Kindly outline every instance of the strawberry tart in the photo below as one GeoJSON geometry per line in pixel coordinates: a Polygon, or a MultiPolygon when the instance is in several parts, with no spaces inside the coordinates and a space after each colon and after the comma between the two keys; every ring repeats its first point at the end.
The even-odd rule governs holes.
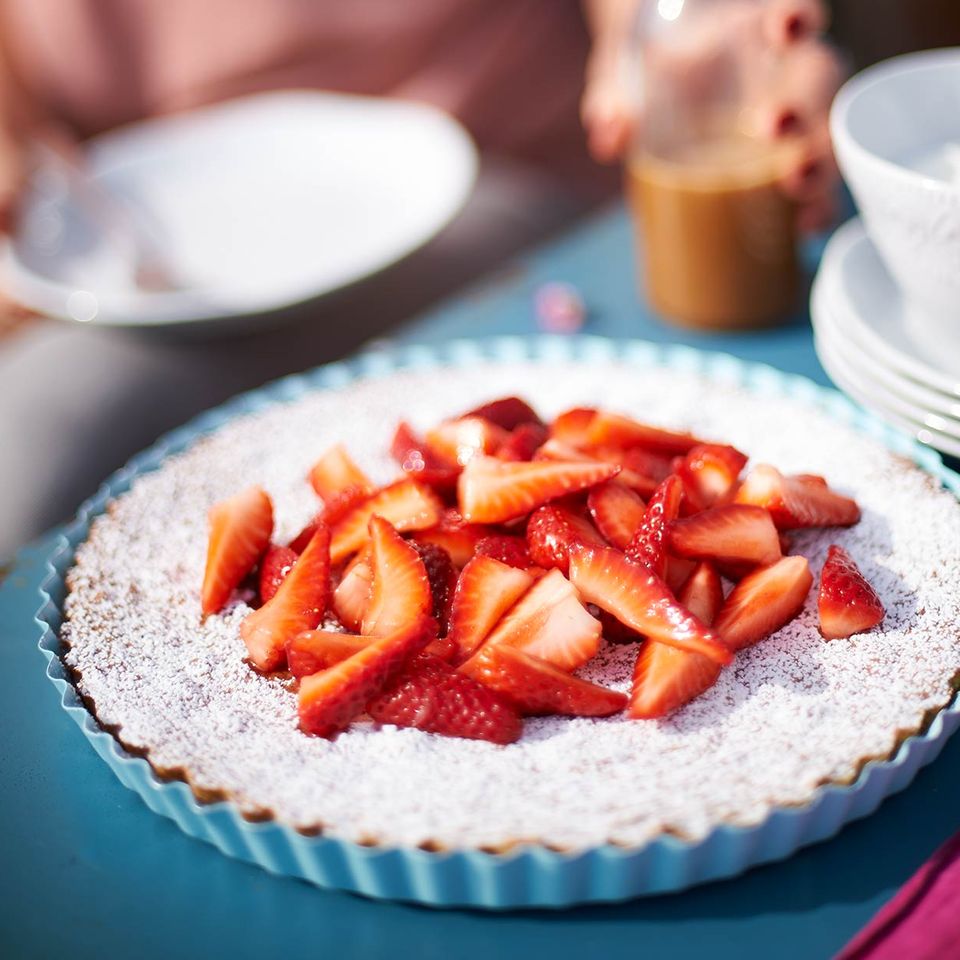
{"type": "Polygon", "coordinates": [[[824,783],[850,783],[870,758],[887,758],[953,698],[960,661],[960,505],[916,466],[794,396],[757,394],[689,372],[555,361],[398,373],[312,394],[234,420],[133,483],[93,524],[67,577],[63,657],[90,712],[125,748],[146,758],[159,776],[184,780],[200,801],[228,800],[245,816],[369,845],[504,851],[524,842],[575,851],[609,843],[635,848],[664,833],[696,840],[722,824],[754,825],[776,808],[806,805],[824,783]]]}

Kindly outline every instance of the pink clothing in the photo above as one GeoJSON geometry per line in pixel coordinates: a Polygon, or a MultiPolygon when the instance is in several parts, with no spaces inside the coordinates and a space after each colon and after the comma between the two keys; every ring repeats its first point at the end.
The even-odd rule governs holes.
{"type": "Polygon", "coordinates": [[[257,90],[304,87],[413,98],[435,103],[461,118],[484,148],[532,159],[565,173],[590,171],[577,112],[588,42],[578,0],[67,0],[5,0],[7,43],[28,86],[80,135],[89,135],[140,117],[175,111],[257,90]]]}

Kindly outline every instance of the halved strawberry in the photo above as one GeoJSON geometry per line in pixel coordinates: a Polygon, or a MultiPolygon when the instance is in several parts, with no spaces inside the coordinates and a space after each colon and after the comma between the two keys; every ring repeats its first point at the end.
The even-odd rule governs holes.
{"type": "Polygon", "coordinates": [[[628,417],[604,411],[598,411],[589,423],[582,442],[586,448],[603,447],[612,447],[626,449],[637,447],[654,452],[671,455],[684,455],[692,448],[703,442],[689,433],[682,433],[659,428],[636,421],[628,417]]]}
{"type": "Polygon", "coordinates": [[[307,630],[289,639],[285,645],[288,669],[297,678],[305,677],[339,663],[368,646],[374,641],[370,637],[325,630],[307,630]]]}
{"type": "Polygon", "coordinates": [[[564,495],[588,488],[611,478],[619,472],[619,467],[606,464],[544,461],[528,462],[504,462],[492,457],[478,456],[469,461],[458,481],[458,495],[460,512],[467,522],[498,523],[520,517],[549,501],[564,495]]]}
{"type": "Polygon", "coordinates": [[[448,637],[457,644],[457,659],[463,661],[477,649],[500,619],[534,583],[533,578],[522,569],[518,569],[487,556],[477,556],[464,567],[456,587],[451,608],[448,637]]]}
{"type": "Polygon", "coordinates": [[[742,579],[728,596],[713,626],[729,647],[735,651],[755,644],[783,626],[795,617],[802,608],[813,581],[807,560],[799,555],[784,558],[769,566],[760,568],[742,579]]]}
{"type": "Polygon", "coordinates": [[[435,544],[423,544],[410,540],[410,544],[418,553],[423,563],[428,579],[432,601],[431,608],[433,617],[439,621],[441,634],[445,634],[454,592],[458,579],[457,571],[447,551],[435,544]]]}
{"type": "MultiPolygon", "coordinates": [[[[320,629],[306,631],[287,641],[286,648],[288,668],[293,675],[299,678],[328,668],[344,660],[375,642],[376,637],[320,629]]],[[[445,662],[452,662],[456,651],[445,638],[436,638],[427,645],[424,652],[445,662]]]]}
{"type": "Polygon", "coordinates": [[[436,734],[506,744],[517,741],[522,733],[522,720],[510,702],[495,691],[430,654],[423,652],[408,663],[397,680],[367,705],[367,713],[378,723],[414,728],[436,734]]]}
{"type": "Polygon", "coordinates": [[[551,663],[561,670],[572,671],[583,665],[597,653],[601,635],[601,623],[589,614],[583,606],[573,585],[557,570],[551,570],[533,585],[501,620],[487,638],[485,645],[507,644],[551,663]]]}
{"type": "Polygon", "coordinates": [[[625,695],[568,674],[549,663],[507,645],[492,645],[486,644],[459,669],[507,698],[525,715],[609,716],[622,710],[628,700],[625,695]]]}
{"type": "Polygon", "coordinates": [[[332,606],[340,622],[349,630],[359,631],[370,597],[373,581],[373,571],[368,550],[362,554],[358,554],[345,570],[343,575],[333,594],[332,606]]]}
{"type": "Polygon", "coordinates": [[[724,602],[724,596],[720,577],[715,567],[709,562],[700,562],[680,590],[677,597],[679,602],[708,626],[713,624],[724,602]]]}
{"type": "Polygon", "coordinates": [[[382,489],[354,508],[332,528],[331,551],[331,562],[336,566],[366,543],[370,518],[377,515],[388,521],[399,531],[407,531],[425,529],[435,526],[443,515],[443,504],[430,488],[408,479],[399,481],[382,489]]]}
{"type": "Polygon", "coordinates": [[[457,567],[462,568],[473,556],[479,540],[489,535],[486,526],[466,523],[456,509],[447,509],[436,526],[415,532],[411,538],[421,544],[432,543],[445,549],[457,567]]]}
{"type": "Polygon", "coordinates": [[[668,535],[669,548],[679,555],[697,558],[711,558],[723,561],[743,561],[756,565],[766,565],[776,562],[781,556],[779,537],[770,514],[762,508],[743,504],[726,504],[671,522],[668,535]]]}
{"type": "Polygon", "coordinates": [[[550,436],[561,443],[576,447],[582,447],[586,441],[587,432],[597,412],[595,408],[573,408],[557,416],[549,426],[550,436]]]}
{"type": "Polygon", "coordinates": [[[577,546],[570,551],[570,577],[582,600],[593,603],[615,616],[624,624],[653,640],[658,640],[680,648],[701,653],[722,664],[729,663],[733,656],[718,635],[676,601],[666,584],[650,571],[630,561],[621,553],[611,548],[577,546]]]}
{"type": "Polygon", "coordinates": [[[542,421],[534,409],[521,398],[514,396],[510,396],[491,401],[463,414],[463,417],[479,417],[489,421],[504,430],[511,431],[524,424],[542,425],[542,421]]]}
{"type": "Polygon", "coordinates": [[[240,625],[240,634],[247,648],[250,661],[261,671],[271,671],[281,668],[284,662],[286,642],[303,631],[313,629],[321,621],[326,605],[329,586],[329,530],[322,525],[269,601],[246,617],[240,625]]]}
{"type": "Polygon", "coordinates": [[[683,482],[685,495],[693,510],[703,510],[725,501],[732,493],[748,458],[734,447],[727,445],[703,444],[695,447],[686,454],[679,466],[677,472],[683,482]]]}
{"type": "MultiPolygon", "coordinates": [[[[577,448],[551,438],[540,447],[532,458],[536,461],[546,460],[587,463],[606,463],[621,468],[616,480],[644,497],[650,496],[656,488],[659,478],[655,480],[648,476],[636,472],[625,465],[633,452],[612,448],[594,448],[588,454],[577,448]]],[[[669,461],[667,461],[667,473],[669,473],[669,461]]]]}
{"type": "Polygon", "coordinates": [[[372,590],[363,615],[360,632],[364,635],[384,636],[431,613],[433,603],[429,580],[422,560],[414,545],[407,543],[386,519],[374,515],[370,520],[370,562],[373,572],[372,590]]]}
{"type": "Polygon", "coordinates": [[[506,461],[530,461],[548,438],[547,428],[543,425],[538,423],[524,423],[514,428],[495,453],[497,458],[506,461]]]}
{"type": "Polygon", "coordinates": [[[405,473],[414,479],[433,487],[444,490],[453,489],[461,466],[440,455],[429,446],[426,441],[415,433],[410,425],[402,420],[397,426],[390,448],[391,455],[405,473]]]}
{"type": "Polygon", "coordinates": [[[308,479],[318,495],[325,501],[349,487],[361,487],[370,493],[374,488],[370,480],[352,459],[343,444],[336,444],[325,452],[309,471],[308,479]]]}
{"type": "Polygon", "coordinates": [[[669,645],[648,640],[642,645],[634,669],[632,688],[627,714],[634,719],[651,719],[664,717],[690,702],[715,684],[722,668],[719,664],[704,655],[678,649],[669,645]]]}
{"type": "Polygon", "coordinates": [[[275,594],[280,585],[295,563],[299,554],[289,547],[271,545],[267,550],[260,564],[259,581],[259,592],[261,603],[269,601],[275,594]]]}
{"type": "Polygon", "coordinates": [[[818,602],[820,630],[825,639],[845,638],[871,629],[879,624],[885,616],[884,604],[847,552],[837,545],[831,545],[821,573],[818,602]]]}
{"type": "Polygon", "coordinates": [[[356,716],[398,676],[407,662],[424,648],[436,635],[436,623],[430,617],[423,617],[390,634],[376,639],[364,648],[336,665],[303,678],[298,691],[298,709],[301,730],[307,733],[331,739],[344,730],[356,716]]]}
{"type": "Polygon", "coordinates": [[[555,568],[566,574],[569,564],[568,554],[571,545],[577,543],[605,545],[604,541],[588,520],[570,507],[560,503],[551,503],[536,509],[529,518],[526,530],[526,537],[531,559],[534,563],[546,569],[555,568]]]}
{"type": "Polygon", "coordinates": [[[640,525],[626,549],[626,556],[628,560],[648,569],[660,578],[664,577],[667,567],[667,539],[669,525],[678,517],[682,494],[682,482],[674,475],[670,475],[661,482],[650,499],[640,525]]]}
{"type": "Polygon", "coordinates": [[[522,537],[504,534],[489,534],[478,541],[475,548],[475,556],[482,556],[492,558],[517,569],[530,570],[534,564],[529,552],[527,541],[522,537]]]}
{"type": "Polygon", "coordinates": [[[811,475],[785,476],[776,468],[766,464],[759,464],[749,473],[740,486],[735,497],[736,503],[752,504],[769,510],[778,529],[784,530],[828,526],[851,526],[860,520],[860,509],[855,501],[834,491],[828,487],[822,477],[811,475]]]}
{"type": "Polygon", "coordinates": [[[455,420],[446,421],[426,432],[426,440],[431,449],[446,460],[462,467],[475,457],[483,455],[493,455],[510,435],[504,429],[481,417],[465,417],[455,420]]]}
{"type": "Polygon", "coordinates": [[[201,607],[204,617],[222,609],[239,583],[253,568],[269,544],[273,526],[273,509],[271,499],[261,487],[253,486],[230,498],[214,505],[209,512],[210,531],[201,597],[201,607]]]}
{"type": "Polygon", "coordinates": [[[623,484],[618,479],[593,487],[588,496],[588,509],[600,533],[614,546],[622,550],[627,549],[643,520],[646,509],[646,505],[639,495],[623,484]]]}
{"type": "Polygon", "coordinates": [[[625,470],[630,471],[642,477],[655,488],[673,472],[673,455],[660,454],[638,447],[634,447],[622,452],[620,459],[625,470]]]}
{"type": "Polygon", "coordinates": [[[332,528],[351,511],[369,498],[371,494],[370,488],[365,485],[351,485],[330,496],[313,518],[290,543],[289,547],[298,553],[302,552],[312,538],[318,527],[322,524],[332,528]]]}

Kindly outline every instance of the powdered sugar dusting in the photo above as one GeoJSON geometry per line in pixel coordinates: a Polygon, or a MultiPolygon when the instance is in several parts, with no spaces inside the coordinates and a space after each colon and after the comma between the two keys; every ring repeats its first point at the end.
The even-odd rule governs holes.
{"type": "MultiPolygon", "coordinates": [[[[527,839],[575,849],[610,841],[636,846],[668,828],[696,839],[720,822],[755,823],[775,805],[804,803],[821,782],[852,778],[865,758],[888,755],[902,733],[917,730],[927,713],[950,700],[950,680],[960,665],[960,508],[951,495],[872,441],[792,398],[754,395],[670,370],[555,363],[502,365],[395,375],[325,392],[233,422],[140,480],[97,521],[70,574],[66,662],[80,674],[80,691],[95,703],[98,718],[130,747],[145,750],[158,770],[185,770],[197,790],[226,792],[248,813],[268,811],[299,828],[316,826],[348,839],[410,845],[428,842],[454,847],[497,846],[527,839]],[[528,721],[521,742],[505,747],[439,737],[411,730],[357,726],[331,744],[298,732],[295,698],[286,681],[258,676],[247,665],[238,627],[247,610],[242,602],[201,624],[199,602],[209,505],[247,485],[260,482],[275,499],[279,541],[294,536],[318,507],[305,472],[330,443],[341,441],[378,480],[395,475],[384,451],[400,415],[421,427],[502,393],[521,393],[548,415],[574,405],[598,405],[726,441],[789,472],[818,472],[859,499],[865,518],[851,530],[804,533],[795,542],[818,575],[830,542],[843,544],[879,592],[889,613],[880,631],[826,644],[816,630],[815,590],[798,620],[755,648],[741,653],[712,690],[666,722],[548,718],[528,721]]],[[[635,655],[633,647],[608,645],[582,675],[626,691],[635,655]]]]}

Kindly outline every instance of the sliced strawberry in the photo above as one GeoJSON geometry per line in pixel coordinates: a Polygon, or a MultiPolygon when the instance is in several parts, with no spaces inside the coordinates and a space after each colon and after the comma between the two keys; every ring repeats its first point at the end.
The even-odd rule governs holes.
{"type": "Polygon", "coordinates": [[[346,569],[333,595],[333,609],[342,625],[352,631],[359,631],[369,601],[373,583],[373,571],[368,551],[357,556],[346,569]]]}
{"type": "Polygon", "coordinates": [[[820,633],[827,639],[845,638],[871,629],[879,624],[886,614],[882,601],[847,552],[837,545],[831,545],[821,573],[818,602],[820,633]]]}
{"type": "Polygon", "coordinates": [[[420,556],[427,574],[432,600],[432,614],[440,625],[441,634],[445,633],[450,611],[450,607],[458,578],[457,571],[447,551],[435,544],[421,544],[414,541],[409,541],[420,556]]]}
{"type": "Polygon", "coordinates": [[[668,554],[666,560],[666,570],[663,578],[673,594],[676,596],[693,572],[697,565],[696,561],[668,554]]]}
{"type": "Polygon", "coordinates": [[[300,554],[312,538],[319,525],[323,524],[331,528],[335,526],[343,517],[370,497],[370,489],[363,485],[351,485],[330,496],[323,506],[312,519],[289,544],[290,548],[300,554]]]}
{"type": "Polygon", "coordinates": [[[469,461],[458,481],[459,508],[465,520],[480,523],[498,523],[520,517],[551,500],[595,485],[611,478],[619,472],[619,467],[605,464],[542,461],[538,462],[503,462],[494,458],[478,456],[469,461]]]}
{"type": "Polygon", "coordinates": [[[573,585],[557,570],[551,570],[539,580],[530,589],[503,618],[487,638],[486,645],[506,644],[551,663],[561,670],[572,671],[583,665],[597,653],[601,635],[601,623],[589,614],[583,606],[573,585]]]}
{"type": "Polygon", "coordinates": [[[677,600],[705,624],[709,626],[713,624],[724,602],[724,595],[719,574],[714,566],[708,562],[701,562],[681,588],[677,600]]]}
{"type": "Polygon", "coordinates": [[[326,502],[337,494],[349,487],[362,487],[369,493],[374,489],[372,483],[363,471],[358,467],[342,444],[337,444],[327,450],[311,469],[308,475],[309,481],[318,495],[326,502]]]}
{"type": "Polygon", "coordinates": [[[378,723],[414,728],[435,734],[506,744],[517,741],[522,733],[522,721],[517,711],[507,699],[483,684],[428,653],[422,653],[411,661],[392,685],[368,704],[367,713],[378,723]]]}
{"type": "Polygon", "coordinates": [[[593,418],[585,432],[583,444],[588,449],[598,447],[612,447],[626,449],[637,447],[657,453],[672,455],[684,455],[694,447],[703,442],[689,433],[680,433],[655,427],[641,423],[624,416],[599,410],[593,418]]]}
{"type": "Polygon", "coordinates": [[[732,446],[706,444],[696,446],[688,452],[679,465],[677,472],[683,482],[685,495],[694,510],[703,510],[725,501],[733,492],[740,474],[747,462],[747,457],[732,446]]]}
{"type": "Polygon", "coordinates": [[[344,730],[356,716],[363,712],[367,704],[385,690],[400,673],[407,662],[424,648],[436,635],[436,623],[431,618],[425,617],[406,625],[397,631],[376,639],[364,648],[336,665],[303,678],[298,691],[298,709],[301,730],[307,733],[331,739],[344,730]]]}
{"type": "Polygon", "coordinates": [[[269,601],[246,617],[240,625],[240,634],[247,648],[250,661],[260,670],[265,672],[279,669],[284,663],[286,642],[303,631],[313,629],[323,617],[329,588],[329,530],[322,525],[269,601]]]}
{"type": "Polygon", "coordinates": [[[673,459],[672,455],[659,454],[639,447],[635,447],[622,452],[620,459],[625,471],[630,471],[642,477],[655,488],[673,472],[673,459]]]}
{"type": "MultiPolygon", "coordinates": [[[[651,496],[659,481],[632,470],[624,465],[634,452],[611,448],[595,448],[588,453],[551,438],[539,448],[533,458],[534,461],[546,460],[588,463],[606,463],[621,468],[616,480],[644,497],[651,496]]],[[[669,461],[667,461],[667,473],[669,473],[669,461]]]]}
{"type": "Polygon", "coordinates": [[[273,509],[271,499],[261,487],[253,486],[230,498],[214,505],[209,512],[210,531],[200,607],[204,616],[220,611],[229,600],[234,589],[248,575],[269,545],[273,527],[273,509]]]}
{"type": "Polygon", "coordinates": [[[550,436],[561,443],[575,447],[582,447],[586,441],[587,432],[597,412],[594,408],[574,408],[557,416],[550,425],[550,436]]]}
{"type": "Polygon", "coordinates": [[[742,579],[727,598],[717,617],[714,627],[729,647],[735,651],[755,644],[783,626],[795,617],[802,608],[813,581],[807,560],[800,556],[784,558],[769,566],[760,568],[742,579]]]}
{"type": "Polygon", "coordinates": [[[430,614],[433,602],[428,577],[422,560],[415,546],[406,542],[388,521],[379,516],[373,516],[370,521],[370,564],[373,571],[373,579],[370,597],[363,615],[360,632],[364,635],[385,636],[430,614]]]}
{"type": "MultiPolygon", "coordinates": [[[[344,660],[376,641],[376,637],[320,629],[306,631],[287,641],[286,648],[288,668],[293,675],[299,678],[328,668],[344,660]]],[[[445,638],[436,638],[427,645],[424,652],[446,662],[452,662],[456,651],[445,638]]]]}
{"type": "Polygon", "coordinates": [[[762,508],[743,504],[725,504],[673,522],[669,528],[669,549],[682,556],[737,562],[742,561],[756,565],[766,565],[776,562],[781,556],[779,537],[769,513],[762,508]]]}
{"type": "Polygon", "coordinates": [[[588,509],[599,531],[612,545],[622,550],[629,546],[644,517],[646,506],[643,500],[635,492],[624,485],[618,479],[599,485],[591,490],[588,496],[588,509]]]}
{"type": "Polygon", "coordinates": [[[525,424],[543,425],[542,421],[534,409],[519,397],[511,396],[498,399],[482,405],[466,413],[463,417],[477,417],[482,418],[507,431],[512,431],[525,424]]]}
{"type": "Polygon", "coordinates": [[[570,554],[570,577],[582,600],[595,604],[618,618],[622,623],[653,640],[658,640],[680,648],[701,653],[722,664],[730,662],[733,656],[717,634],[677,602],[664,582],[648,570],[630,561],[621,553],[611,548],[593,547],[575,547],[570,554]]]}
{"type": "Polygon", "coordinates": [[[525,715],[609,716],[622,710],[628,701],[625,695],[568,674],[549,663],[507,645],[492,646],[487,643],[459,669],[509,699],[525,715]]]}
{"type": "Polygon", "coordinates": [[[642,646],[635,665],[627,715],[634,719],[651,719],[664,717],[690,702],[715,684],[721,671],[720,665],[704,655],[681,650],[663,643],[647,641],[642,646]]]}
{"type": "Polygon", "coordinates": [[[430,488],[408,479],[399,481],[382,489],[347,513],[332,529],[331,560],[334,565],[340,564],[349,556],[363,546],[367,539],[370,517],[377,515],[388,521],[399,531],[407,531],[425,529],[435,526],[440,520],[443,513],[443,504],[430,488]]]}
{"type": "Polygon", "coordinates": [[[406,422],[402,421],[397,426],[390,448],[391,455],[405,473],[414,479],[441,490],[453,490],[461,466],[436,453],[406,422]]]}
{"type": "Polygon", "coordinates": [[[530,569],[534,564],[529,552],[527,541],[522,537],[503,534],[491,534],[480,539],[476,544],[475,555],[489,557],[515,568],[525,570],[530,569]]]}
{"type": "Polygon", "coordinates": [[[259,594],[261,603],[265,603],[273,597],[280,585],[295,563],[298,557],[298,553],[288,547],[270,545],[260,564],[259,583],[259,594]]]}
{"type": "Polygon", "coordinates": [[[337,664],[370,645],[373,639],[369,637],[324,630],[308,630],[296,635],[288,640],[285,645],[288,669],[297,679],[307,676],[337,664]]]}
{"type": "Polygon", "coordinates": [[[860,518],[860,509],[855,501],[834,491],[828,487],[822,477],[811,475],[784,476],[774,467],[761,463],[751,471],[739,487],[735,497],[737,503],[752,504],[769,510],[778,529],[785,530],[814,527],[854,525],[860,518]]]}
{"type": "Polygon", "coordinates": [[[547,427],[538,423],[523,423],[515,428],[496,451],[496,458],[507,461],[531,461],[538,450],[548,439],[547,427]]]}
{"type": "Polygon", "coordinates": [[[569,549],[575,543],[605,545],[604,541],[587,519],[568,506],[556,502],[538,508],[530,516],[526,530],[526,537],[531,559],[536,564],[546,569],[555,568],[566,574],[569,564],[569,549]]]}
{"type": "Polygon", "coordinates": [[[462,568],[474,555],[478,542],[489,534],[485,526],[465,523],[457,510],[447,509],[436,526],[414,533],[412,539],[421,544],[432,543],[445,549],[457,567],[462,568]]]}
{"type": "Polygon", "coordinates": [[[669,525],[675,520],[679,513],[682,494],[682,482],[674,475],[669,475],[657,488],[650,499],[640,525],[626,549],[626,556],[630,561],[648,569],[657,576],[663,578],[667,568],[667,553],[666,548],[669,525]]]}
{"type": "Polygon", "coordinates": [[[500,619],[533,584],[533,578],[522,569],[518,569],[487,556],[477,556],[464,567],[457,584],[451,609],[448,637],[457,644],[457,661],[465,660],[477,649],[500,619]]]}
{"type": "Polygon", "coordinates": [[[447,421],[428,431],[426,435],[426,440],[432,450],[445,460],[462,467],[475,457],[483,455],[491,455],[497,451],[507,439],[509,435],[504,429],[480,417],[467,417],[459,419],[447,421]]]}

